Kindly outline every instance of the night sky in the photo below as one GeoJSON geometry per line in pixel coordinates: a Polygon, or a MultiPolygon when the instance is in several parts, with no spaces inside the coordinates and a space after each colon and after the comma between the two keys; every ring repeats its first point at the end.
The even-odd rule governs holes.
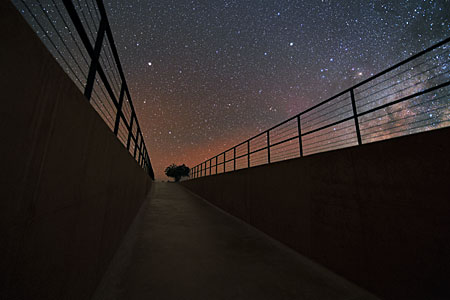
{"type": "Polygon", "coordinates": [[[450,1],[215,1],[185,1],[179,0],[137,1],[105,1],[120,55],[157,176],[163,178],[163,169],[171,163],[183,163],[193,166],[344,89],[437,42],[450,34],[450,1]]]}
{"type": "Polygon", "coordinates": [[[117,1],[104,0],[119,54],[157,179],[167,179],[163,173],[165,167],[172,163],[184,163],[191,167],[272,126],[445,38],[450,35],[450,1],[443,0],[358,1],[315,0],[301,1],[212,0],[198,1],[172,0],[141,1],[137,0],[117,1]]]}

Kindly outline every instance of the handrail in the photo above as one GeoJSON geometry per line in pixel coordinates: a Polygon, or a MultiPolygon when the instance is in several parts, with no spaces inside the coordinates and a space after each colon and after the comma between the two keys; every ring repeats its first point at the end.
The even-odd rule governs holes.
{"type": "MultiPolygon", "coordinates": [[[[377,126],[366,126],[373,118],[368,120],[360,120],[372,114],[380,113],[379,119],[392,117],[386,110],[394,106],[411,101],[419,97],[431,96],[431,100],[425,99],[421,105],[435,105],[437,94],[446,94],[438,97],[440,106],[433,111],[443,112],[449,109],[450,92],[447,88],[450,84],[449,37],[420,52],[344,90],[333,96],[230,148],[192,168],[191,177],[194,178],[211,175],[215,166],[215,174],[237,170],[236,165],[237,160],[247,157],[246,167],[252,167],[251,155],[264,151],[262,160],[269,164],[273,162],[271,158],[277,157],[281,160],[295,158],[304,156],[305,149],[307,155],[315,153],[368,143],[379,140],[377,133],[384,130],[368,131],[377,126]],[[361,87],[397,70],[405,68],[400,74],[395,74],[381,82],[389,85],[368,95],[363,95],[357,99],[355,92],[361,87]],[[314,123],[303,119],[305,115],[317,113],[319,106],[323,111],[333,106],[333,111],[323,114],[326,115],[336,111],[341,113],[326,119],[315,117],[320,121],[314,123]],[[271,136],[274,130],[291,122],[291,134],[283,140],[276,140],[276,136],[271,136]],[[353,120],[354,124],[336,130],[352,128],[353,131],[336,136],[326,131],[353,120]],[[287,158],[283,158],[282,152],[272,155],[271,149],[284,144],[290,148],[291,152],[296,151],[295,155],[289,154],[287,158]],[[407,65],[420,59],[440,48],[445,51],[415,66],[407,65]],[[251,151],[251,143],[266,134],[265,145],[251,151]],[[358,112],[358,109],[364,101],[376,105],[376,107],[358,112]],[[432,67],[416,74],[412,74],[414,69],[431,62],[432,67]],[[346,96],[350,101],[341,106],[335,108],[342,100],[335,103],[331,102],[342,96],[346,96]],[[302,138],[308,134],[318,139],[306,146],[302,138]],[[247,144],[246,153],[236,156],[236,149],[245,145],[247,144]],[[381,94],[386,91],[392,91],[390,93],[374,100],[370,98],[376,94],[381,94]],[[400,90],[398,80],[391,80],[403,74],[401,85],[407,85],[400,90]],[[227,163],[233,162],[232,170],[227,170],[227,163]],[[226,159],[227,152],[234,155],[231,159],[226,159]],[[329,141],[341,137],[345,138],[331,143],[329,141]],[[313,136],[320,131],[325,131],[321,136],[313,136]],[[418,90],[414,89],[420,85],[426,86],[418,90]],[[416,81],[412,84],[406,84],[411,80],[416,81]],[[331,103],[329,107],[323,108],[327,103],[331,103]],[[312,147],[314,142],[321,145],[312,147]],[[219,157],[223,156],[223,161],[219,162],[219,157]],[[218,171],[218,167],[223,168],[222,172],[218,171]],[[294,139],[298,139],[298,143],[293,143],[294,139]],[[215,165],[211,164],[215,158],[215,165]],[[405,91],[409,92],[406,96],[405,91]]],[[[390,131],[389,127],[385,131],[388,138],[426,130],[430,127],[442,127],[450,125],[450,117],[446,116],[436,125],[431,118],[423,118],[426,113],[419,111],[416,116],[422,118],[418,121],[406,123],[410,125],[420,121],[426,125],[408,128],[398,131],[390,131]]],[[[379,127],[385,126],[391,122],[378,122],[379,127]]],[[[407,118],[399,118],[396,123],[400,123],[407,118]]],[[[374,86],[359,92],[362,94],[374,86]]],[[[399,125],[395,127],[401,127],[406,125],[399,125]]],[[[407,107],[404,111],[408,111],[407,107]]]]}
{"type": "Polygon", "coordinates": [[[82,91],[87,99],[120,141],[138,163],[154,181],[154,173],[141,129],[126,81],[104,5],[102,0],[65,0],[59,1],[51,0],[52,4],[45,6],[39,1],[19,0],[13,0],[14,3],[37,33],[44,33],[40,37],[74,82],[82,91]],[[57,21],[63,21],[64,28],[56,28],[57,21]],[[52,31],[57,38],[51,35],[52,31]],[[73,44],[69,46],[69,42],[73,44]]]}

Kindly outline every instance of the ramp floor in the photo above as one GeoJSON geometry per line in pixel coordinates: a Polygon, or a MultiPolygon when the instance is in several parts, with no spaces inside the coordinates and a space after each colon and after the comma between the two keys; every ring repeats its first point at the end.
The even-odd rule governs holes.
{"type": "Polygon", "coordinates": [[[212,206],[205,201],[191,193],[180,185],[173,183],[153,183],[151,196],[147,199],[95,294],[93,299],[153,299],[157,300],[172,299],[259,299],[310,299],[357,300],[377,298],[333,273],[303,257],[250,226],[212,206]]]}

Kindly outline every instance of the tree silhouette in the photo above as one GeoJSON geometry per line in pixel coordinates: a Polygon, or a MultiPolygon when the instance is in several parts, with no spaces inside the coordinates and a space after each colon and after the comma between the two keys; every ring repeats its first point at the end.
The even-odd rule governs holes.
{"type": "Polygon", "coordinates": [[[184,165],[185,164],[178,166],[174,164],[172,164],[165,169],[165,174],[169,177],[173,177],[175,180],[175,182],[178,182],[181,178],[186,176],[189,177],[190,168],[184,165]]]}

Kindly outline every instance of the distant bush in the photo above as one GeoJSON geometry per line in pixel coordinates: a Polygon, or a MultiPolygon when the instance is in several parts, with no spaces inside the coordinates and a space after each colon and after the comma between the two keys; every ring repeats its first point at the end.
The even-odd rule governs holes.
{"type": "Polygon", "coordinates": [[[182,177],[189,177],[190,168],[184,165],[184,164],[179,166],[172,164],[165,169],[165,174],[169,177],[170,177],[174,178],[175,182],[178,182],[181,178],[182,177]]]}

